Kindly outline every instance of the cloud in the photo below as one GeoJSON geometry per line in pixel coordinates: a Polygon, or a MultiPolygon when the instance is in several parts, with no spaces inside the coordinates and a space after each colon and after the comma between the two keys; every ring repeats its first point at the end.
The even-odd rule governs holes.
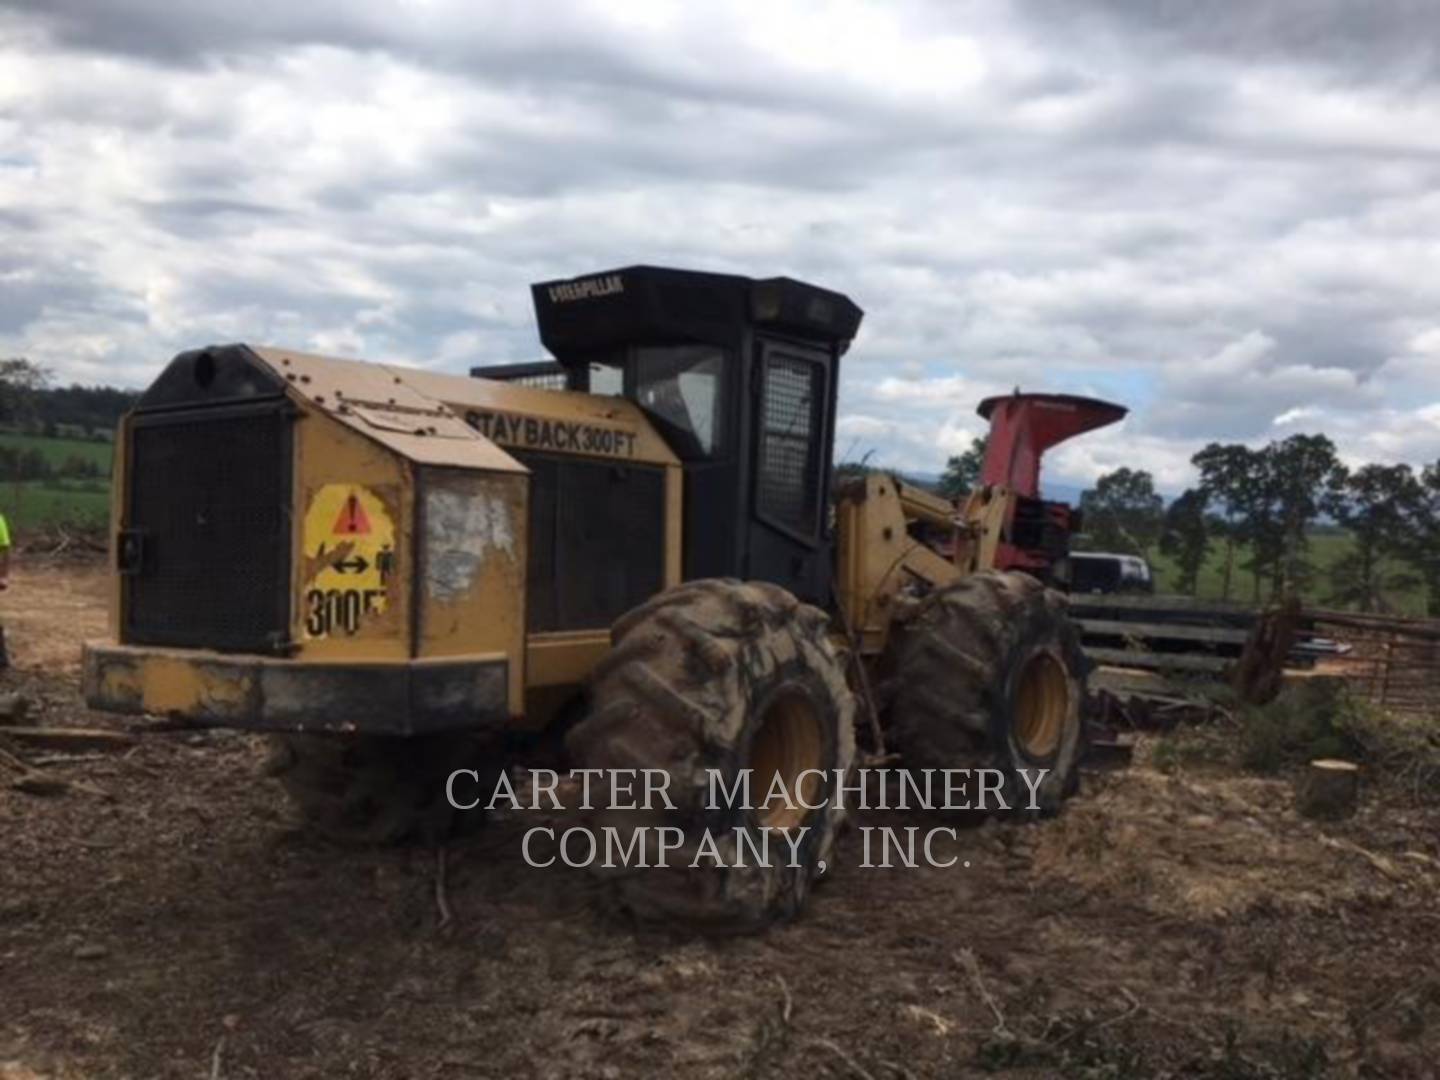
{"type": "Polygon", "coordinates": [[[1201,56],[1208,62],[1241,61],[1299,66],[1331,79],[1428,80],[1440,72],[1440,53],[1433,36],[1415,31],[1433,18],[1434,8],[1425,0],[1381,0],[1361,6],[1345,0],[1271,0],[1226,6],[1222,17],[1204,5],[1126,0],[1091,0],[1082,4],[1063,0],[1037,0],[1020,8],[1049,25],[1101,33],[1114,48],[1140,48],[1174,56],[1201,56]]]}
{"type": "Polygon", "coordinates": [[[842,362],[839,442],[884,464],[933,472],[984,429],[974,405],[1016,386],[1117,397],[1133,407],[1127,422],[1060,447],[1047,467],[1054,479],[1083,484],[1108,467],[1142,462],[1171,490],[1189,482],[1188,456],[1212,439],[1259,442],[1296,430],[1326,430],[1349,457],[1421,461],[1440,455],[1440,248],[1440,84],[1424,5],[1258,0],[1215,20],[1177,4],[782,0],[743,8],[657,1],[475,7],[457,0],[167,3],[160,0],[23,0],[0,6],[0,354],[29,354],[67,379],[144,384],[174,351],[216,339],[263,340],[450,369],[540,357],[527,283],[636,261],[802,278],[848,292],[868,313],[858,341],[842,362]]]}
{"type": "Polygon", "coordinates": [[[1280,427],[1301,423],[1312,420],[1322,415],[1320,410],[1311,406],[1301,406],[1288,409],[1274,418],[1271,426],[1280,427]]]}

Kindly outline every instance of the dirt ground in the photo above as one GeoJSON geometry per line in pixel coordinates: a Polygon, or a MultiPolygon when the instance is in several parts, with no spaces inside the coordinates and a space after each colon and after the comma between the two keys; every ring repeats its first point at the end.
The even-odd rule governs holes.
{"type": "MultiPolygon", "coordinates": [[[[1149,767],[1144,744],[1133,768],[1092,775],[1063,817],[1037,826],[992,825],[962,833],[956,849],[970,868],[861,869],[858,835],[847,836],[828,884],[801,920],[756,938],[708,941],[643,934],[599,914],[581,873],[527,868],[518,851],[522,821],[500,821],[448,855],[449,928],[439,928],[433,851],[353,852],[332,849],[294,829],[273,783],[260,777],[261,741],[230,733],[146,732],[131,750],[65,759],[2,739],[0,743],[50,775],[81,783],[49,798],[12,789],[13,765],[0,770],[0,1080],[58,1077],[216,1078],[717,1077],[825,1076],[875,1080],[999,1074],[1020,1077],[1440,1077],[1440,810],[1374,784],[1354,821],[1321,829],[1294,816],[1286,782],[1216,774],[1165,775],[1149,767]]],[[[125,720],[87,713],[76,694],[79,640],[103,630],[102,572],[96,567],[22,566],[0,606],[15,668],[0,677],[0,690],[22,689],[39,703],[29,723],[127,728],[125,720]]],[[[929,817],[871,813],[859,823],[931,826],[929,817]]]]}

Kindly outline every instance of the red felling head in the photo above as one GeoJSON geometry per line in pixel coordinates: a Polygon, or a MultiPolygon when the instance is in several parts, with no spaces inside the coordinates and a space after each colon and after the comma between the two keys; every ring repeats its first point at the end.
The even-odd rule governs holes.
{"type": "Polygon", "coordinates": [[[1060,394],[1016,394],[988,398],[979,403],[978,414],[990,421],[990,433],[979,482],[986,485],[1003,485],[1024,496],[1038,497],[1040,460],[1046,450],[1076,435],[1117,422],[1127,414],[1127,407],[1096,399],[1060,394]]]}

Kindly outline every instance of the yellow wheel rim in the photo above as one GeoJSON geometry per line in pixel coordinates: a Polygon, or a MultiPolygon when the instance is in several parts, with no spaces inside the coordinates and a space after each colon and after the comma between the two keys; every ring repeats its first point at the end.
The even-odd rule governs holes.
{"type": "Polygon", "coordinates": [[[1070,687],[1067,673],[1062,663],[1049,652],[1038,652],[1027,661],[1021,673],[1016,699],[1013,729],[1015,741],[1024,754],[1035,759],[1049,758],[1059,748],[1070,709],[1070,687]]]}
{"type": "Polygon", "coordinates": [[[823,765],[823,734],[819,717],[808,697],[798,690],[781,692],[768,706],[752,742],[748,762],[752,796],[760,826],[770,828],[788,829],[799,825],[808,811],[803,804],[815,805],[819,800],[823,780],[817,772],[800,777],[807,770],[820,770],[823,765]],[[781,798],[766,800],[777,778],[782,781],[791,805],[781,798]]]}

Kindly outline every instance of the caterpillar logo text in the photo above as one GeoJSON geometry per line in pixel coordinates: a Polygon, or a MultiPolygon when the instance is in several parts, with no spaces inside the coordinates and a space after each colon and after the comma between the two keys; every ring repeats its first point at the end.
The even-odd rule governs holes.
{"type": "Polygon", "coordinates": [[[579,279],[550,286],[547,291],[551,303],[562,303],[603,297],[621,293],[624,289],[621,274],[610,274],[596,277],[579,279]]]}

